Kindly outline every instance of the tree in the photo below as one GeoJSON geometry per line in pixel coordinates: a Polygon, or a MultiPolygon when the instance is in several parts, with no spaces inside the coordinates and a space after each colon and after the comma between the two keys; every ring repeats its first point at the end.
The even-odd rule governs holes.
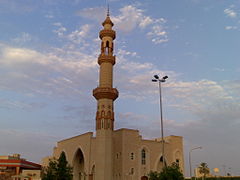
{"type": "Polygon", "coordinates": [[[65,153],[63,152],[62,152],[58,160],[57,167],[57,174],[58,180],[72,180],[72,169],[68,163],[66,159],[65,153]]]}
{"type": "Polygon", "coordinates": [[[178,165],[179,164],[174,163],[170,166],[168,166],[164,167],[160,173],[156,172],[150,172],[149,176],[149,180],[184,180],[184,177],[178,165]]]}
{"type": "Polygon", "coordinates": [[[202,174],[203,174],[204,179],[206,179],[206,175],[209,174],[210,171],[209,170],[207,163],[202,162],[199,167],[199,173],[202,174]]]}
{"type": "Polygon", "coordinates": [[[159,180],[160,176],[159,178],[160,174],[161,173],[151,171],[149,174],[149,180],[159,180]]]}
{"type": "Polygon", "coordinates": [[[73,175],[72,174],[72,168],[68,163],[66,159],[65,153],[63,152],[59,155],[61,156],[57,159],[53,159],[49,161],[49,163],[48,167],[44,168],[42,174],[42,180],[72,180],[73,175]]]}

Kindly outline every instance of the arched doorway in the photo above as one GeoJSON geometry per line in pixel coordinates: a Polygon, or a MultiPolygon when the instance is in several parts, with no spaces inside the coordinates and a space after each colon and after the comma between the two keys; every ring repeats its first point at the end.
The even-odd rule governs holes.
{"type": "Polygon", "coordinates": [[[89,180],[95,180],[95,165],[93,165],[91,172],[91,174],[89,176],[89,180]]]}
{"type": "Polygon", "coordinates": [[[177,151],[175,154],[175,161],[178,166],[180,166],[180,165],[181,161],[180,163],[181,159],[181,155],[180,151],[177,151]]]}
{"type": "Polygon", "coordinates": [[[84,171],[84,156],[81,150],[82,149],[78,149],[75,154],[73,161],[73,180],[84,180],[86,175],[84,171]]]}
{"type": "Polygon", "coordinates": [[[157,167],[157,172],[158,172],[162,171],[163,165],[163,156],[161,156],[158,162],[157,167]]]}
{"type": "Polygon", "coordinates": [[[148,177],[147,176],[143,176],[142,175],[141,180],[148,180],[148,177]]]}

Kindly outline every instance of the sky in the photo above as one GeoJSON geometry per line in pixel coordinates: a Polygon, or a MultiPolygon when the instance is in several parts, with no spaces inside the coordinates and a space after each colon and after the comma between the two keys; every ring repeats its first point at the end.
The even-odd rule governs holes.
{"type": "MultiPolygon", "coordinates": [[[[115,44],[116,63],[114,67],[114,85],[119,91],[119,97],[115,102],[115,129],[124,128],[139,129],[142,136],[147,139],[152,139],[160,136],[159,103],[158,84],[151,82],[153,75],[157,74],[161,77],[166,75],[170,77],[162,85],[164,130],[164,135],[176,135],[184,137],[185,167],[187,176],[189,172],[188,154],[191,149],[199,146],[203,148],[192,151],[192,168],[196,167],[202,162],[206,162],[210,169],[219,168],[221,174],[230,173],[234,175],[240,175],[240,140],[239,136],[240,120],[240,0],[109,0],[111,18],[115,25],[114,29],[117,33],[115,44]]],[[[99,67],[97,63],[97,58],[100,51],[100,40],[97,33],[102,29],[101,24],[106,16],[106,0],[0,0],[0,122],[0,154],[5,155],[19,152],[24,158],[39,163],[43,157],[51,155],[53,149],[57,141],[91,131],[95,131],[95,121],[96,101],[92,95],[92,90],[97,87],[99,67]]]]}

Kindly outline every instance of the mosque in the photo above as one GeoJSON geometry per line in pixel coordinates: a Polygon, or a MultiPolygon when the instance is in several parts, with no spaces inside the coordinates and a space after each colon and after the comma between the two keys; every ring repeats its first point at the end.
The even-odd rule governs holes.
{"type": "Polygon", "coordinates": [[[96,124],[96,135],[94,136],[93,132],[88,132],[84,134],[59,141],[53,151],[53,157],[58,158],[61,152],[65,152],[68,161],[73,168],[73,180],[147,180],[149,171],[161,171],[164,161],[168,165],[172,164],[174,162],[178,164],[183,173],[184,171],[183,144],[183,138],[179,136],[172,136],[164,137],[164,160],[162,155],[162,147],[163,143],[160,138],[151,140],[147,139],[143,139],[138,130],[128,129],[125,128],[114,130],[114,102],[118,97],[119,93],[117,89],[113,87],[113,67],[116,61],[116,57],[114,54],[114,40],[116,36],[116,32],[112,28],[114,25],[108,13],[106,19],[102,24],[104,28],[98,33],[101,40],[101,47],[100,54],[98,58],[98,64],[100,65],[99,82],[98,87],[93,90],[93,95],[97,101],[97,109],[95,122],[96,124]]]}

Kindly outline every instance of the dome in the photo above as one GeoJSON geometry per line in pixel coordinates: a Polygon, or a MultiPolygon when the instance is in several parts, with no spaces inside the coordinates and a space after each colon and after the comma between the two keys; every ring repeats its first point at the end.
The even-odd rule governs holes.
{"type": "Polygon", "coordinates": [[[113,27],[114,25],[112,21],[111,22],[110,16],[107,16],[105,20],[102,24],[104,26],[106,24],[111,24],[113,27]]]}

